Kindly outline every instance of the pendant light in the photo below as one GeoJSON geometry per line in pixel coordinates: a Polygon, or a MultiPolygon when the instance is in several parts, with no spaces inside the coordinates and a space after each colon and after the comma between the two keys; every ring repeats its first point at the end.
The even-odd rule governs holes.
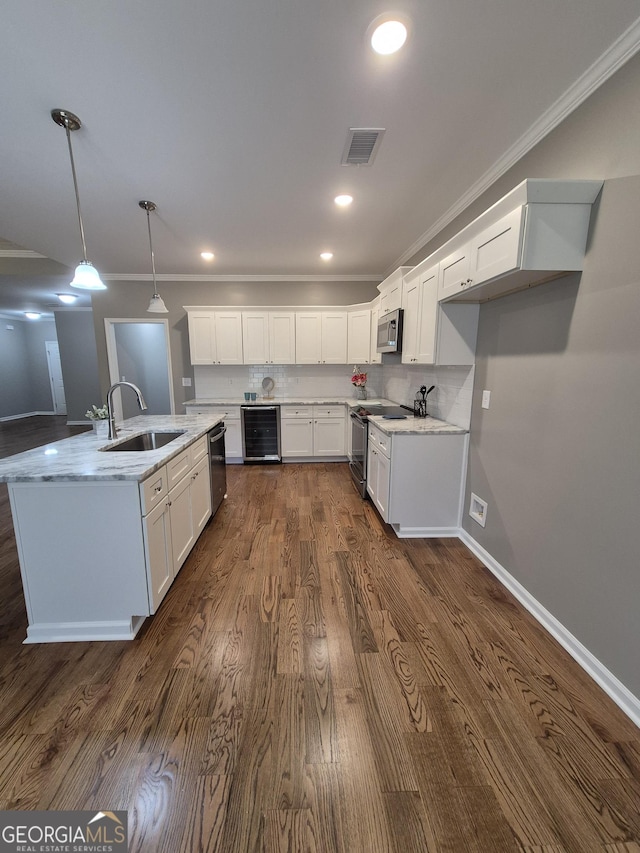
{"type": "Polygon", "coordinates": [[[102,281],[97,270],[87,258],[85,236],[81,213],[77,179],[71,141],[71,131],[76,131],[82,126],[79,118],[68,110],[55,109],[50,112],[55,124],[65,128],[67,137],[72,173],[74,184],[78,217],[83,250],[83,259],[76,268],[74,278],[70,285],[79,289],[92,290],[103,290],[107,287],[102,281]]]}
{"type": "Polygon", "coordinates": [[[147,309],[148,313],[169,313],[163,300],[157,291],[155,264],[150,225],[150,212],[156,210],[156,204],[150,201],[141,200],[138,205],[147,212],[147,220],[152,269],[154,289],[154,292],[147,309]]]}

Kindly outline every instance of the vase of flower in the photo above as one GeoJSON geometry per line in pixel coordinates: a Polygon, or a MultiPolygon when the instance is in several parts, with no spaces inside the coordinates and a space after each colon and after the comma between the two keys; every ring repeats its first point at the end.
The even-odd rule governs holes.
{"type": "Polygon", "coordinates": [[[93,423],[93,429],[95,433],[98,437],[104,438],[108,437],[108,420],[104,419],[99,420],[95,420],[93,423]]]}
{"type": "Polygon", "coordinates": [[[363,400],[367,399],[367,392],[366,388],[367,376],[366,372],[361,372],[358,366],[354,365],[351,381],[354,386],[356,391],[356,398],[363,400]]]}
{"type": "Polygon", "coordinates": [[[93,406],[84,415],[92,421],[94,433],[99,437],[108,437],[109,426],[108,413],[108,409],[107,405],[100,407],[93,406]]]}

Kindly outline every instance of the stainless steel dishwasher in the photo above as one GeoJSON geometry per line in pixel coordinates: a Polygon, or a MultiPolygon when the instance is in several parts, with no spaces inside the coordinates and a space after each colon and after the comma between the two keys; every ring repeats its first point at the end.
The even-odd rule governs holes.
{"type": "Polygon", "coordinates": [[[211,485],[212,517],[215,513],[226,496],[226,473],[225,450],[225,441],[224,436],[226,432],[226,427],[223,423],[219,423],[208,432],[209,454],[211,485]]]}
{"type": "Polygon", "coordinates": [[[280,405],[251,405],[249,406],[241,406],[241,412],[243,455],[244,462],[281,462],[280,425],[280,405]]]}

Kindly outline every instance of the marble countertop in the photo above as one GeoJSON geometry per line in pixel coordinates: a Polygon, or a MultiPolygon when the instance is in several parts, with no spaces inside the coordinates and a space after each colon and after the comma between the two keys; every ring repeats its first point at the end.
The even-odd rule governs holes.
{"type": "Polygon", "coordinates": [[[216,398],[197,398],[185,401],[183,405],[187,407],[194,406],[242,406],[275,405],[346,405],[352,407],[363,405],[374,405],[378,404],[389,405],[395,405],[392,401],[380,398],[375,398],[364,400],[357,399],[353,397],[318,395],[314,397],[300,396],[281,397],[283,396],[265,397],[260,396],[254,401],[246,401],[240,397],[216,398]]]}
{"type": "Polygon", "coordinates": [[[407,419],[386,419],[382,416],[370,416],[368,420],[385,433],[391,435],[399,434],[408,435],[433,435],[456,434],[466,434],[468,430],[430,416],[423,418],[418,418],[407,412],[407,419]]]}
{"type": "Polygon", "coordinates": [[[223,419],[217,415],[189,415],[142,415],[129,419],[118,425],[118,436],[113,442],[97,436],[93,431],[58,441],[0,460],[0,482],[25,482],[115,480],[142,481],[223,419]],[[150,430],[163,432],[185,430],[183,434],[160,449],[137,452],[104,452],[103,448],[113,446],[126,439],[150,430]]]}

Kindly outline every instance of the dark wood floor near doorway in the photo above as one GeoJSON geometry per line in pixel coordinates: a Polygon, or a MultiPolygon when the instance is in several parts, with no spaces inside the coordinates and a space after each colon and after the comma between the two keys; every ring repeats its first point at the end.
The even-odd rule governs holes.
{"type": "MultiPolygon", "coordinates": [[[[26,620],[5,485],[0,494],[0,809],[128,809],[132,851],[235,853],[284,850],[322,853],[546,851],[640,851],[640,732],[457,540],[398,540],[351,487],[345,464],[229,467],[229,497],[194,549],[159,611],[134,642],[24,646],[26,620]]],[[[0,433],[1,452],[18,452],[31,441],[19,424],[0,433]]]]}

